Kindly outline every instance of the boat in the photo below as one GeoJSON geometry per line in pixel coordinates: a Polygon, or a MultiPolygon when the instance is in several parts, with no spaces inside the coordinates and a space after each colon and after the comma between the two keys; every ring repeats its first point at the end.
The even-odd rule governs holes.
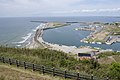
{"type": "Polygon", "coordinates": [[[78,28],[75,28],[75,30],[78,30],[78,28]]]}
{"type": "Polygon", "coordinates": [[[95,44],[95,42],[92,42],[92,44],[95,44]]]}
{"type": "Polygon", "coordinates": [[[107,42],[106,43],[107,45],[111,45],[111,43],[107,42]]]}
{"type": "Polygon", "coordinates": [[[86,43],[88,43],[88,41],[83,41],[86,43]]]}
{"type": "Polygon", "coordinates": [[[95,42],[98,44],[103,44],[100,42],[95,42]]]}

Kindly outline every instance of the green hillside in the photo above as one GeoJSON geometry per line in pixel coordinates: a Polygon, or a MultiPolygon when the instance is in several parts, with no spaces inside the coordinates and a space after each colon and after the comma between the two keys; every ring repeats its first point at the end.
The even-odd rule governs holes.
{"type": "MultiPolygon", "coordinates": [[[[67,70],[75,72],[80,72],[82,74],[87,74],[85,75],[90,74],[88,75],[94,74],[92,75],[97,76],[102,78],[106,78],[107,76],[115,78],[113,77],[115,76],[119,78],[115,80],[119,80],[120,78],[118,75],[115,75],[111,74],[113,70],[110,69],[113,68],[114,70],[114,63],[118,66],[118,69],[120,69],[119,65],[120,63],[118,62],[117,62],[106,64],[102,63],[102,64],[94,60],[85,60],[83,61],[75,59],[75,56],[72,56],[68,54],[58,51],[46,49],[33,49],[19,48],[15,48],[5,47],[1,46],[0,49],[0,56],[2,57],[6,57],[19,60],[28,62],[42,65],[50,67],[53,67],[58,68],[63,70],[67,70]]],[[[109,53],[103,53],[105,54],[98,55],[99,60],[100,60],[106,56],[111,55],[115,55],[113,54],[120,55],[120,53],[112,52],[114,53],[107,52],[109,53]]],[[[118,60],[117,57],[116,60],[118,60]]]]}

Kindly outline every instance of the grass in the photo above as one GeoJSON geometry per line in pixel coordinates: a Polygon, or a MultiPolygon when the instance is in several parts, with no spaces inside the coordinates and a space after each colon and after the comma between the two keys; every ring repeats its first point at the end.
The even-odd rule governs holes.
{"type": "Polygon", "coordinates": [[[95,39],[89,38],[85,41],[91,42],[95,41],[93,40],[95,39]]]}
{"type": "Polygon", "coordinates": [[[104,58],[109,56],[118,55],[116,56],[120,55],[120,52],[119,52],[107,51],[109,52],[104,52],[100,54],[98,54],[99,59],[100,58],[104,58]]]}
{"type": "Polygon", "coordinates": [[[100,64],[110,64],[114,62],[116,62],[112,59],[107,57],[103,58],[102,57],[99,61],[100,64]]]}
{"type": "MultiPolygon", "coordinates": [[[[119,32],[120,32],[120,28],[117,26],[116,25],[108,25],[106,26],[106,31],[108,31],[108,32],[113,32],[116,33],[116,35],[119,35],[119,32]],[[117,33],[118,33],[118,34],[117,33]]],[[[112,35],[115,35],[115,34],[112,34],[112,35]]]]}
{"type": "Polygon", "coordinates": [[[99,63],[102,64],[110,64],[114,62],[120,62],[120,52],[107,52],[99,54],[98,53],[99,63]]]}
{"type": "Polygon", "coordinates": [[[91,42],[100,42],[105,43],[104,39],[109,35],[109,33],[113,32],[114,33],[110,35],[112,36],[115,35],[113,36],[118,35],[120,35],[120,28],[118,26],[114,25],[105,24],[107,25],[103,25],[105,26],[101,32],[97,32],[94,37],[91,37],[86,40],[86,41],[91,42]]]}
{"type": "MultiPolygon", "coordinates": [[[[14,66],[12,66],[5,64],[0,63],[0,80],[65,80],[64,78],[56,77],[50,76],[52,75],[47,75],[39,74],[38,72],[34,72],[31,70],[26,70],[22,68],[18,68],[14,66]]],[[[67,80],[69,80],[69,79],[65,79],[67,80]]]]}
{"type": "Polygon", "coordinates": [[[85,41],[92,42],[98,42],[105,43],[105,41],[104,40],[100,40],[96,38],[94,39],[90,37],[91,38],[89,38],[85,41]]]}
{"type": "MultiPolygon", "coordinates": [[[[53,67],[63,70],[66,70],[74,72],[79,72],[83,75],[87,75],[90,74],[88,75],[94,74],[96,76],[103,78],[108,75],[106,72],[108,72],[109,65],[111,65],[110,63],[108,64],[104,64],[107,63],[107,61],[112,62],[108,60],[107,57],[110,56],[117,55],[115,56],[120,55],[120,53],[114,52],[108,52],[101,54],[98,55],[98,57],[99,59],[106,58],[102,60],[105,62],[105,63],[100,64],[97,62],[93,60],[83,60],[83,61],[75,59],[75,57],[74,56],[70,56],[70,55],[63,52],[53,50],[45,49],[30,49],[22,48],[18,48],[2,47],[1,45],[0,50],[0,56],[6,57],[19,60],[28,62],[42,65],[47,66],[52,68],[53,67]],[[107,74],[104,74],[105,72],[107,74]]],[[[118,60],[117,57],[116,60],[118,60]]],[[[2,78],[4,78],[3,75],[2,78]]]]}
{"type": "Polygon", "coordinates": [[[114,32],[120,32],[120,28],[118,27],[114,28],[111,30],[114,32]]]}
{"type": "Polygon", "coordinates": [[[113,58],[114,58],[116,62],[120,62],[120,55],[114,55],[113,58]]]}
{"type": "Polygon", "coordinates": [[[80,71],[80,72],[85,74],[85,71],[87,75],[88,73],[89,70],[89,75],[91,73],[90,68],[91,64],[92,65],[90,61],[80,61],[74,58],[74,56],[71,56],[65,53],[53,50],[43,49],[34,49],[18,48],[12,48],[4,47],[0,47],[0,56],[6,57],[19,60],[28,62],[42,65],[47,66],[52,68],[53,67],[63,70],[73,71],[76,72],[80,71]],[[78,66],[78,70],[77,68],[78,66]]]}
{"type": "Polygon", "coordinates": [[[6,48],[2,47],[1,49],[0,47],[0,56],[8,57],[12,57],[11,58],[25,61],[33,63],[47,65],[48,66],[59,67],[60,65],[56,63],[59,63],[59,60],[62,60],[64,58],[66,60],[67,60],[66,57],[67,59],[67,54],[65,54],[62,52],[54,51],[46,49],[26,49],[24,48],[20,49],[10,48],[6,48]]]}
{"type": "Polygon", "coordinates": [[[55,23],[54,22],[53,27],[59,27],[71,25],[67,23],[55,23]]]}
{"type": "Polygon", "coordinates": [[[14,48],[0,47],[0,56],[6,57],[19,60],[28,62],[41,65],[47,66],[52,68],[53,67],[58,68],[64,70],[75,70],[76,65],[79,64],[79,61],[74,58],[74,56],[69,55],[63,52],[55,51],[56,50],[41,49],[34,49],[18,48],[14,48]]]}
{"type": "Polygon", "coordinates": [[[38,80],[50,80],[50,79],[43,77],[42,76],[35,73],[34,74],[30,71],[19,69],[6,65],[1,64],[0,67],[0,77],[1,75],[0,79],[1,78],[4,80],[22,80],[20,79],[25,80],[33,80],[31,79],[38,80]]]}

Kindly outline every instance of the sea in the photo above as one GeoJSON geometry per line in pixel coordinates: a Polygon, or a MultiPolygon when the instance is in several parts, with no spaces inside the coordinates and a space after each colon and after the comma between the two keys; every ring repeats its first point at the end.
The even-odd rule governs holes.
{"type": "MultiPolygon", "coordinates": [[[[78,17],[1,17],[0,20],[0,45],[8,46],[13,47],[22,47],[30,43],[31,38],[34,36],[36,30],[40,27],[41,27],[41,24],[43,24],[42,21],[48,22],[120,22],[120,17],[101,16],[100,16],[82,16],[78,17]],[[41,21],[41,22],[33,22],[35,21],[41,21]]],[[[95,47],[103,49],[108,49],[116,51],[120,51],[120,43],[115,43],[111,45],[103,44],[92,44],[80,42],[80,40],[88,36],[91,32],[92,31],[77,31],[73,29],[80,27],[82,27],[86,26],[79,23],[75,23],[68,26],[61,27],[53,29],[49,29],[44,31],[43,39],[44,41],[52,43],[61,45],[74,46],[78,47],[83,46],[88,46],[95,47]]]]}

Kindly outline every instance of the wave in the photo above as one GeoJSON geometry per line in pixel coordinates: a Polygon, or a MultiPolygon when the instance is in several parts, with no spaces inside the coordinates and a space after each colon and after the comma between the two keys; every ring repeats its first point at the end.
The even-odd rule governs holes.
{"type": "Polygon", "coordinates": [[[17,45],[15,46],[20,47],[22,45],[17,45]]]}
{"type": "Polygon", "coordinates": [[[35,29],[31,30],[35,32],[38,28],[39,30],[40,25],[39,26],[38,25],[35,29]]]}
{"type": "Polygon", "coordinates": [[[35,31],[34,32],[45,24],[42,23],[34,29],[31,31],[35,31]]]}
{"type": "Polygon", "coordinates": [[[32,30],[33,32],[28,33],[27,36],[21,38],[23,39],[23,40],[19,42],[12,42],[16,44],[16,43],[19,44],[25,43],[32,35],[36,30],[45,25],[46,24],[42,23],[34,29],[32,30]]]}
{"type": "Polygon", "coordinates": [[[21,38],[23,39],[25,39],[19,42],[15,42],[13,43],[17,43],[21,44],[25,42],[31,37],[33,33],[28,33],[27,36],[21,38]]]}

